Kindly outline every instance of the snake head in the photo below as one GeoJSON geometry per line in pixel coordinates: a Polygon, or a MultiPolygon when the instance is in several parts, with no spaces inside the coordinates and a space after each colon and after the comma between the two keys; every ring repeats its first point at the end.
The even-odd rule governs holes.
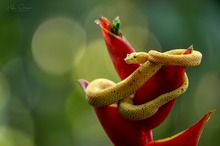
{"type": "Polygon", "coordinates": [[[144,52],[134,52],[130,54],[127,54],[126,58],[124,59],[127,64],[142,64],[148,60],[148,53],[144,52]]]}
{"type": "MultiPolygon", "coordinates": [[[[139,146],[187,146],[194,146],[198,144],[199,138],[201,134],[205,124],[213,113],[213,111],[208,112],[202,119],[193,126],[185,131],[178,134],[173,137],[161,140],[155,141],[153,139],[152,133],[152,129],[156,127],[162,123],[166,118],[171,110],[176,100],[174,99],[159,108],[154,115],[146,119],[139,121],[134,121],[126,119],[119,114],[118,108],[116,104],[112,105],[106,106],[99,108],[94,107],[97,116],[105,131],[115,146],[122,146],[126,145],[139,146]]],[[[104,17],[102,17],[95,22],[100,25],[101,29],[108,51],[119,77],[123,80],[135,71],[141,64],[127,64],[124,59],[129,54],[133,53],[135,51],[119,30],[120,26],[120,21],[116,20],[112,23],[104,17]]],[[[153,76],[134,94],[133,103],[137,105],[145,103],[150,101],[162,94],[168,92],[177,88],[183,83],[183,79],[185,70],[184,66],[179,67],[168,65],[164,66],[153,76]]],[[[85,91],[87,87],[88,83],[84,79],[79,82],[84,90],[85,91]]],[[[185,55],[189,54],[193,51],[192,47],[189,47],[184,54],[185,55]]]]}

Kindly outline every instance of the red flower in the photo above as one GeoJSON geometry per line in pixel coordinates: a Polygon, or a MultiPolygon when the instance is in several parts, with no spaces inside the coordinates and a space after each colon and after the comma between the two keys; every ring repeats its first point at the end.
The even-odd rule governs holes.
{"type": "MultiPolygon", "coordinates": [[[[152,133],[151,129],[156,127],[163,122],[171,110],[174,103],[176,99],[171,101],[160,107],[158,111],[152,116],[144,120],[136,121],[128,120],[122,117],[118,111],[117,106],[113,105],[106,106],[98,108],[93,107],[104,129],[115,146],[152,146],[167,146],[182,145],[192,146],[196,146],[197,144],[203,128],[206,122],[209,118],[212,112],[207,113],[199,122],[192,127],[186,131],[178,135],[171,138],[159,141],[153,141],[152,133]],[[191,137],[192,133],[195,136],[191,137]]],[[[135,64],[131,65],[126,63],[124,59],[127,55],[135,51],[127,41],[120,31],[118,29],[119,25],[118,23],[119,19],[116,19],[112,25],[106,18],[103,17],[96,21],[101,27],[103,36],[106,43],[107,48],[115,68],[119,76],[122,80],[127,77],[141,65],[135,64]]],[[[135,104],[142,104],[156,98],[160,95],[173,90],[179,87],[183,82],[185,67],[177,66],[173,66],[164,66],[143,85],[135,94],[133,100],[135,104]]],[[[88,82],[82,79],[80,82],[84,90],[87,88],[88,82]]],[[[185,52],[186,54],[190,52],[185,52]]]]}

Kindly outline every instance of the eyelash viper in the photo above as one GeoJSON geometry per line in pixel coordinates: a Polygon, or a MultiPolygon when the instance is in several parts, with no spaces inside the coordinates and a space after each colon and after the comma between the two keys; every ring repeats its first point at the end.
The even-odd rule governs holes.
{"type": "Polygon", "coordinates": [[[142,65],[137,69],[129,76],[125,79],[118,83],[117,84],[110,80],[101,78],[94,80],[87,85],[86,94],[86,98],[88,103],[95,107],[101,107],[105,106],[110,105],[118,101],[119,101],[118,108],[122,116],[128,119],[133,120],[142,120],[147,118],[151,116],[156,113],[159,108],[160,107],[173,99],[178,96],[185,92],[188,86],[188,80],[186,72],[184,76],[184,81],[182,85],[176,89],[170,92],[163,94],[151,101],[144,104],[138,105],[133,105],[131,96],[149,79],[164,65],[187,66],[196,66],[201,63],[202,55],[199,51],[196,51],[191,47],[187,49],[177,49],[169,51],[163,53],[152,50],[147,53],[143,52],[137,52],[126,55],[125,61],[129,64],[141,63],[142,65]],[[190,50],[190,54],[185,54],[183,53],[188,50],[190,50]]]}

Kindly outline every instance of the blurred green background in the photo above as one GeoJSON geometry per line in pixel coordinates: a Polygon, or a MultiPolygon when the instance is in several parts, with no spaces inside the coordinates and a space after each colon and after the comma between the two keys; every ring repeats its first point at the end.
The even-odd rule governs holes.
{"type": "Polygon", "coordinates": [[[79,1],[71,0],[58,1],[42,0],[1,0],[0,9],[0,146],[83,146],[88,145],[93,146],[112,145],[101,126],[92,108],[85,100],[85,95],[75,80],[82,78],[90,81],[96,78],[104,77],[115,81],[119,80],[109,58],[100,29],[93,21],[104,15],[111,20],[119,16],[122,23],[121,31],[131,44],[138,51],[147,51],[151,49],[164,51],[176,48],[186,48],[193,44],[195,49],[203,53],[202,64],[198,67],[186,69],[191,82],[188,91],[178,99],[169,116],[160,126],[153,130],[155,139],[167,138],[189,127],[197,121],[209,110],[216,109],[215,113],[206,126],[200,140],[199,146],[213,146],[220,145],[220,75],[220,7],[220,2],[212,0],[202,1],[197,0],[175,1],[147,1],[141,0],[115,1],[83,0],[79,1]]]}

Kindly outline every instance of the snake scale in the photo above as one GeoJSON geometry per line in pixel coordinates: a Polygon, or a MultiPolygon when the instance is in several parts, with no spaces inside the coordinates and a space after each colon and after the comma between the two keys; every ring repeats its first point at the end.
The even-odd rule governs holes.
{"type": "Polygon", "coordinates": [[[130,76],[123,80],[118,83],[114,83],[113,81],[106,79],[102,78],[96,79],[90,82],[86,90],[86,98],[88,103],[95,107],[101,107],[105,106],[110,105],[118,101],[119,101],[118,108],[122,116],[128,119],[133,120],[142,120],[147,118],[155,114],[160,107],[178,96],[185,92],[188,87],[188,78],[185,72],[183,84],[181,86],[174,90],[161,95],[158,97],[146,103],[139,105],[134,105],[132,101],[131,95],[132,95],[159,70],[163,66],[167,65],[182,66],[196,66],[201,63],[202,55],[199,51],[195,51],[191,46],[187,49],[177,49],[169,51],[163,53],[156,51],[152,50],[147,53],[143,52],[135,52],[127,55],[125,59],[126,63],[131,64],[139,63],[142,65],[134,71],[130,76]],[[190,50],[190,54],[184,54],[185,52],[190,50]]]}

